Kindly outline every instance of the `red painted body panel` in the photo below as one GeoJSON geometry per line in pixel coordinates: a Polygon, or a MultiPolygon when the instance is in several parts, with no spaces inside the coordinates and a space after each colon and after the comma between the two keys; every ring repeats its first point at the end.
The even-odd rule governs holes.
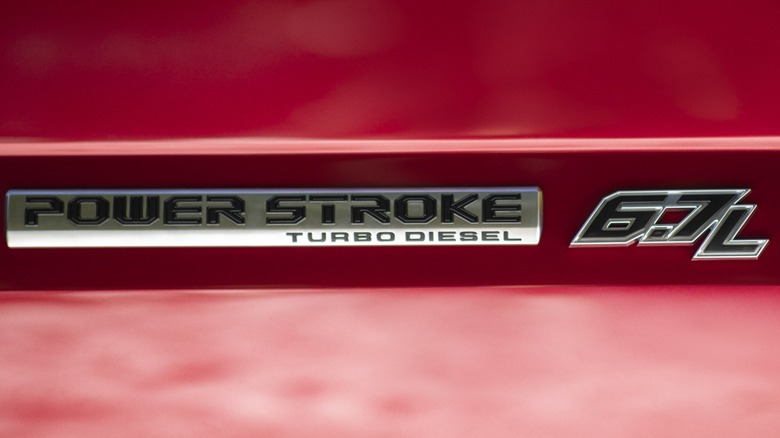
{"type": "Polygon", "coordinates": [[[774,436],[780,425],[780,367],[775,338],[780,323],[777,174],[780,163],[780,79],[780,3],[768,0],[700,2],[452,1],[317,0],[313,1],[143,2],[6,2],[0,6],[0,194],[12,188],[191,188],[390,187],[540,185],[544,194],[544,231],[537,247],[102,249],[0,250],[0,436],[586,436],[774,436]],[[742,235],[771,240],[759,261],[690,261],[696,247],[567,248],[571,239],[601,198],[618,189],[751,188],[747,201],[759,207],[742,235]]]}
{"type": "Polygon", "coordinates": [[[566,0],[535,2],[509,0],[436,2],[413,0],[225,1],[176,3],[86,0],[75,6],[65,3],[4,2],[0,10],[0,133],[6,136],[81,139],[241,136],[444,138],[482,136],[668,137],[673,136],[778,135],[777,104],[780,100],[778,30],[780,5],[772,0],[698,2],[665,0],[642,3],[618,1],[589,2],[566,0]]]}
{"type": "Polygon", "coordinates": [[[767,287],[643,287],[613,288],[482,288],[374,290],[201,291],[114,293],[7,293],[0,295],[0,372],[0,432],[7,436],[235,436],[350,437],[379,436],[570,436],[691,437],[775,436],[780,424],[780,357],[775,343],[780,326],[780,294],[767,287]]]}
{"type": "MultiPolygon", "coordinates": [[[[780,165],[780,139],[727,139],[667,140],[661,148],[627,140],[592,142],[593,147],[578,150],[573,142],[564,142],[502,141],[500,150],[491,151],[491,140],[461,142],[449,152],[446,142],[416,142],[415,151],[386,152],[380,149],[404,142],[350,144],[357,152],[330,152],[326,143],[319,151],[284,154],[274,142],[245,143],[243,153],[220,155],[218,147],[230,148],[230,142],[216,142],[211,154],[156,154],[150,147],[147,154],[101,156],[101,143],[78,155],[68,155],[68,144],[59,146],[66,155],[49,152],[4,157],[0,165],[0,190],[47,188],[241,188],[539,186],[544,196],[542,239],[539,246],[298,248],[27,249],[0,248],[0,264],[8,268],[1,287],[8,289],[91,289],[311,287],[361,287],[580,284],[779,284],[780,253],[771,243],[759,260],[691,262],[695,246],[652,247],[569,248],[569,243],[601,199],[616,190],[702,188],[752,188],[747,200],[760,206],[741,235],[746,237],[771,238],[776,218],[780,217],[780,203],[773,202],[776,184],[771,176],[780,165]],[[48,275],[35,275],[46,265],[48,275]],[[708,148],[709,142],[720,143],[720,148],[708,148]]],[[[344,147],[337,142],[330,147],[337,151],[344,147]]]]}

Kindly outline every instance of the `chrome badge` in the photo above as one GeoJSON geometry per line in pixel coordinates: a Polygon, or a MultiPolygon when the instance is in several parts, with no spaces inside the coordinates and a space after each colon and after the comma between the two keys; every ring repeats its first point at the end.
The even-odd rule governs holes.
{"type": "Polygon", "coordinates": [[[638,246],[651,245],[692,245],[707,234],[693,257],[694,260],[722,259],[757,259],[768,243],[768,239],[738,239],[737,236],[756,209],[756,205],[739,203],[751,189],[725,189],[721,190],[670,190],[648,191],[618,191],[608,196],[601,201],[572,241],[570,246],[623,246],[637,242],[638,246]],[[677,218],[667,218],[676,214],[677,218]]]}
{"type": "Polygon", "coordinates": [[[97,247],[330,246],[409,245],[537,245],[541,231],[541,191],[535,187],[496,188],[368,189],[263,190],[259,189],[213,190],[14,190],[7,192],[7,245],[13,248],[97,247]]]}

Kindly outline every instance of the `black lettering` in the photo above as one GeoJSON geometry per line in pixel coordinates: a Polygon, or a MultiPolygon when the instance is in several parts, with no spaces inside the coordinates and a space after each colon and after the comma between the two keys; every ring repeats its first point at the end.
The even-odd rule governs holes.
{"type": "Polygon", "coordinates": [[[274,225],[283,224],[297,224],[304,220],[306,216],[306,210],[305,206],[281,206],[281,202],[301,202],[305,201],[305,196],[274,196],[268,199],[266,203],[266,210],[267,214],[282,213],[290,213],[289,217],[266,217],[266,223],[274,225]]]}
{"type": "Polygon", "coordinates": [[[326,235],[324,232],[320,233],[321,235],[319,239],[315,239],[313,238],[313,234],[312,232],[308,232],[307,235],[309,242],[325,242],[327,236],[326,235]]]}
{"type": "Polygon", "coordinates": [[[72,199],[68,204],[68,210],[67,212],[68,220],[77,225],[99,225],[105,222],[109,217],[109,203],[105,198],[98,196],[94,196],[90,197],[80,197],[72,199]],[[94,217],[85,217],[83,213],[83,204],[94,204],[95,210],[94,217]]]}
{"type": "Polygon", "coordinates": [[[296,232],[288,232],[285,234],[289,236],[293,239],[292,240],[293,243],[297,243],[298,241],[298,237],[299,237],[304,233],[296,232]]]}
{"type": "Polygon", "coordinates": [[[214,206],[207,206],[206,211],[206,223],[209,225],[219,225],[220,221],[220,215],[224,216],[235,224],[240,225],[245,225],[245,201],[241,198],[237,196],[227,196],[221,195],[219,196],[207,196],[207,202],[221,202],[230,203],[230,207],[224,206],[220,207],[214,206]]]}
{"type": "Polygon", "coordinates": [[[129,206],[128,210],[128,196],[114,196],[113,201],[113,211],[114,219],[118,222],[125,225],[148,225],[153,223],[159,219],[159,196],[150,196],[146,197],[146,213],[144,216],[144,196],[130,196],[129,206]]]}
{"type": "Polygon", "coordinates": [[[370,201],[375,203],[375,206],[351,206],[351,224],[361,224],[365,223],[365,215],[371,216],[380,223],[385,224],[390,223],[390,218],[388,215],[390,204],[389,200],[383,196],[379,195],[351,195],[351,201],[370,201]]]}
{"type": "Polygon", "coordinates": [[[753,256],[757,257],[760,253],[762,248],[766,243],[766,241],[749,240],[734,240],[731,234],[735,235],[748,219],[751,211],[753,207],[737,206],[728,210],[720,222],[713,231],[713,236],[703,244],[700,257],[710,256],[714,254],[718,256],[748,257],[753,256]]]}
{"type": "Polygon", "coordinates": [[[395,210],[394,214],[397,219],[404,223],[427,223],[433,220],[436,215],[436,200],[428,195],[405,195],[397,198],[394,203],[395,210]],[[410,203],[419,203],[422,207],[422,215],[415,217],[411,217],[409,211],[410,203]]]}
{"type": "Polygon", "coordinates": [[[335,224],[335,204],[332,202],[343,202],[348,200],[347,195],[309,195],[309,201],[314,202],[326,202],[322,205],[321,216],[322,224],[335,224]]]}
{"type": "Polygon", "coordinates": [[[370,242],[371,240],[371,233],[363,232],[358,232],[354,233],[354,241],[357,242],[370,242]]]}
{"type": "Polygon", "coordinates": [[[483,222],[487,223],[492,222],[520,222],[520,215],[512,216],[499,216],[497,212],[506,212],[521,211],[521,207],[520,204],[496,204],[500,201],[521,200],[521,194],[514,194],[498,195],[494,194],[488,196],[483,199],[483,222]]]}
{"type": "Polygon", "coordinates": [[[485,241],[499,241],[499,232],[497,231],[483,231],[482,234],[482,240],[485,241]]]}
{"type": "Polygon", "coordinates": [[[666,195],[639,195],[619,195],[606,202],[593,217],[591,223],[583,233],[581,238],[586,241],[590,239],[629,243],[642,234],[657,213],[654,207],[666,199],[666,195]],[[619,211],[623,203],[634,203],[643,204],[648,208],[645,210],[619,211]]]}
{"type": "Polygon", "coordinates": [[[382,242],[393,241],[395,240],[395,234],[391,232],[381,232],[377,233],[377,240],[382,242]]]}
{"type": "Polygon", "coordinates": [[[425,233],[421,232],[406,232],[405,237],[406,235],[406,241],[425,241],[425,233]]]}
{"type": "Polygon", "coordinates": [[[735,195],[731,194],[697,194],[693,195],[689,194],[680,196],[678,203],[683,204],[690,202],[703,204],[703,207],[695,211],[692,218],[678,231],[675,234],[675,239],[693,239],[702,227],[709,225],[720,211],[733,202],[735,202],[735,195]]]}
{"type": "Polygon", "coordinates": [[[181,202],[202,202],[202,196],[174,196],[167,199],[164,203],[164,224],[169,225],[198,225],[202,223],[201,217],[196,217],[182,218],[178,216],[181,214],[196,214],[200,215],[202,212],[202,208],[200,205],[196,206],[186,207],[177,205],[181,202]]]}
{"type": "Polygon", "coordinates": [[[460,233],[460,240],[463,241],[477,241],[479,240],[477,232],[469,231],[464,231],[460,233]]]}
{"type": "Polygon", "coordinates": [[[455,237],[455,233],[454,231],[452,232],[448,231],[446,232],[440,231],[438,234],[439,241],[456,241],[455,237]]]}
{"type": "Polygon", "coordinates": [[[349,237],[348,233],[344,232],[335,232],[331,234],[331,241],[334,242],[340,241],[349,242],[349,237]]]}
{"type": "Polygon", "coordinates": [[[456,202],[454,199],[455,195],[447,194],[442,196],[442,210],[441,214],[442,218],[442,223],[454,223],[454,216],[456,215],[468,222],[473,223],[478,223],[479,219],[478,217],[465,209],[470,204],[478,199],[477,194],[470,194],[462,198],[456,202]]]}
{"type": "Polygon", "coordinates": [[[37,197],[29,196],[25,198],[27,203],[47,203],[49,207],[47,208],[25,208],[25,226],[37,226],[39,222],[39,215],[62,215],[64,212],[64,205],[63,201],[56,197],[37,197]]]}
{"type": "Polygon", "coordinates": [[[518,238],[520,237],[515,238],[511,237],[509,231],[504,231],[503,234],[503,240],[506,241],[522,241],[522,238],[518,238]]]}

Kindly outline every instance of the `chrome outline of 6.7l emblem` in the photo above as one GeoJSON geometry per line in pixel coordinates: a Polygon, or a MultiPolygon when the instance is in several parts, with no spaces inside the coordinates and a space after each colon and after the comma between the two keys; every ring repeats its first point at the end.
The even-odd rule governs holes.
{"type": "Polygon", "coordinates": [[[692,260],[723,259],[757,259],[768,243],[768,239],[737,239],[737,236],[758,206],[750,204],[737,204],[751,189],[724,189],[720,190],[668,190],[646,191],[618,191],[608,196],[601,201],[572,241],[570,246],[625,246],[637,242],[639,246],[650,245],[692,245],[706,233],[709,233],[694,255],[692,260]],[[667,211],[676,211],[684,213],[684,218],[674,223],[667,223],[662,219],[667,211]]]}

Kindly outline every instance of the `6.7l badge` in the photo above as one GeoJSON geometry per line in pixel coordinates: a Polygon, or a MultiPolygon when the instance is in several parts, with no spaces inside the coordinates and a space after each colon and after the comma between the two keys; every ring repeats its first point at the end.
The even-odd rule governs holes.
{"type": "Polygon", "coordinates": [[[725,189],[721,190],[668,190],[646,191],[618,191],[608,196],[601,201],[572,241],[570,246],[624,246],[635,242],[639,245],[692,245],[707,234],[693,257],[694,260],[713,259],[757,259],[768,243],[768,239],[737,239],[738,235],[758,206],[738,203],[751,191],[747,189],[725,189]],[[666,213],[671,211],[683,212],[683,218],[670,223],[662,219],[666,213]]]}

